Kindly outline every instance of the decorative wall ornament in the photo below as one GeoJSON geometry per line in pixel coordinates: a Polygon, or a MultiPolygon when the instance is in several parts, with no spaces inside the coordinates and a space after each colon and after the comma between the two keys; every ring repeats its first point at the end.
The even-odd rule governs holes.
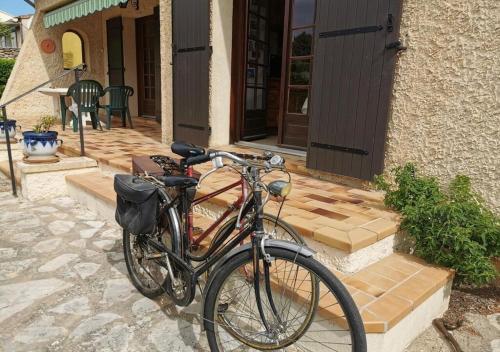
{"type": "Polygon", "coordinates": [[[41,48],[44,53],[49,54],[53,53],[55,51],[56,47],[55,42],[51,39],[44,39],[41,43],[41,48]]]}

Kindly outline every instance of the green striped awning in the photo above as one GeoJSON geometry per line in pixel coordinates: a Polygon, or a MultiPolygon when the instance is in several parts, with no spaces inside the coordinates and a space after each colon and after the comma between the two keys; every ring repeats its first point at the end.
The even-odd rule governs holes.
{"type": "Polygon", "coordinates": [[[48,12],[44,16],[44,26],[47,28],[73,20],[77,18],[83,17],[110,7],[118,5],[121,3],[125,3],[129,0],[79,0],[66,5],[48,12]]]}

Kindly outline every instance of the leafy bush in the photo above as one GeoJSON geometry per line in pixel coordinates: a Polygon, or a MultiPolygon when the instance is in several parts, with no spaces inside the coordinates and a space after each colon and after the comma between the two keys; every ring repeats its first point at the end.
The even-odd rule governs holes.
{"type": "Polygon", "coordinates": [[[409,163],[402,167],[394,168],[395,185],[390,184],[383,176],[377,176],[375,182],[378,188],[386,191],[385,204],[401,212],[402,216],[401,229],[406,231],[415,241],[415,254],[430,262],[455,269],[457,282],[478,285],[489,283],[498,275],[491,259],[500,256],[500,219],[487,209],[482,200],[472,189],[470,179],[462,175],[456,176],[446,192],[442,191],[434,178],[418,175],[414,165],[409,163]]]}
{"type": "Polygon", "coordinates": [[[10,59],[0,58],[0,98],[2,95],[14,65],[15,61],[14,59],[10,59]]]}
{"type": "Polygon", "coordinates": [[[15,63],[15,60],[13,59],[0,58],[0,97],[2,95],[10,75],[15,63]]]}

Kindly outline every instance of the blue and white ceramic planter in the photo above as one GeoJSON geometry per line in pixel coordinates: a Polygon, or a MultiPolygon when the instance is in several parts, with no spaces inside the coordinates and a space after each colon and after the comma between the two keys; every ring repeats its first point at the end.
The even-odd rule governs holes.
{"type": "Polygon", "coordinates": [[[52,156],[56,154],[59,146],[62,145],[62,140],[58,139],[57,140],[58,132],[54,131],[50,131],[43,133],[36,133],[32,131],[23,132],[23,139],[19,140],[23,142],[23,149],[25,154],[29,156],[52,156]]]}
{"type": "Polygon", "coordinates": [[[8,128],[8,131],[10,139],[14,138],[16,134],[16,130],[17,128],[16,124],[16,120],[10,120],[6,121],[0,120],[0,139],[3,140],[7,137],[6,136],[5,129],[8,128]]]}

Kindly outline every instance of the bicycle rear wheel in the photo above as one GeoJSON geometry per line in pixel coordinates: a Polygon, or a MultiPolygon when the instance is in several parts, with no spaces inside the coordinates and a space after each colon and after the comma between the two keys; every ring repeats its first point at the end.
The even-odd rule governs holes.
{"type": "Polygon", "coordinates": [[[217,272],[206,295],[205,310],[205,326],[211,351],[281,350],[292,351],[349,351],[366,352],[366,341],[363,325],[358,311],[348,292],[339,280],[325,267],[313,258],[285,249],[267,248],[266,252],[272,257],[270,272],[271,291],[270,296],[266,292],[263,275],[259,275],[262,282],[259,282],[262,311],[258,309],[253,277],[247,275],[253,271],[252,250],[238,254],[228,262],[217,272]],[[262,322],[263,313],[266,323],[262,322]]]}

